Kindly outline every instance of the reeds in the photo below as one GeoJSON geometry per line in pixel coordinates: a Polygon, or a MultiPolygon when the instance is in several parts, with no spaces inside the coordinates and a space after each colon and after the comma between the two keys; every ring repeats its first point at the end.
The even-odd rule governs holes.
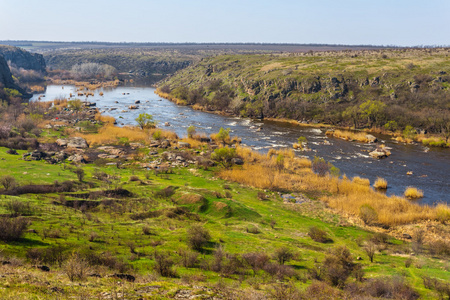
{"type": "Polygon", "coordinates": [[[415,199],[422,198],[423,196],[423,191],[411,186],[407,187],[404,193],[404,196],[409,199],[415,199]]]}
{"type": "Polygon", "coordinates": [[[325,132],[327,136],[331,136],[349,141],[357,141],[367,143],[371,141],[367,138],[367,134],[365,133],[340,130],[335,130],[333,131],[329,130],[325,132]]]}
{"type": "Polygon", "coordinates": [[[77,133],[76,136],[82,137],[86,139],[90,145],[95,145],[112,144],[120,142],[122,140],[129,142],[140,142],[145,144],[149,144],[154,132],[158,130],[160,135],[162,139],[176,140],[178,138],[176,134],[172,132],[159,129],[150,129],[142,130],[136,127],[127,127],[129,126],[121,127],[113,126],[112,124],[108,124],[99,129],[98,134],[85,134],[77,133]]]}
{"type": "Polygon", "coordinates": [[[115,124],[116,122],[115,118],[111,116],[109,116],[103,115],[99,113],[95,115],[95,120],[99,121],[106,124],[115,124]]]}
{"type": "Polygon", "coordinates": [[[383,179],[385,178],[378,177],[375,182],[373,186],[374,186],[375,189],[381,189],[379,190],[387,189],[387,184],[388,186],[387,180],[383,179]]]}
{"type": "MultiPolygon", "coordinates": [[[[371,187],[368,179],[356,177],[350,180],[345,177],[341,178],[329,176],[321,177],[314,173],[311,168],[311,161],[296,157],[292,150],[270,150],[267,155],[251,151],[249,148],[237,147],[237,153],[246,162],[242,167],[221,171],[219,176],[224,179],[263,189],[309,193],[316,195],[318,199],[327,203],[330,207],[348,214],[359,216],[361,207],[366,204],[373,208],[378,216],[378,223],[389,225],[397,225],[406,224],[428,220],[438,220],[442,222],[450,220],[450,208],[444,204],[434,207],[414,203],[403,197],[395,196],[388,197],[384,194],[377,192],[371,187]],[[277,157],[283,157],[283,164],[277,163],[277,157]]],[[[379,177],[373,186],[387,187],[387,182],[379,177]]]]}

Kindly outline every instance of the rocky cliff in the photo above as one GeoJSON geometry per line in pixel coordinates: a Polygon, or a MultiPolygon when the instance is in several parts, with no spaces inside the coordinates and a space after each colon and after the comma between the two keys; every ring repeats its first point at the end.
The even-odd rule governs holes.
{"type": "Polygon", "coordinates": [[[46,72],[46,64],[44,58],[41,54],[31,53],[27,51],[17,47],[10,46],[4,45],[0,45],[0,55],[2,55],[6,61],[9,61],[18,68],[22,68],[28,70],[33,70],[45,74],[46,72]]]}
{"type": "Polygon", "coordinates": [[[46,62],[49,68],[56,69],[70,70],[74,65],[84,63],[97,63],[110,65],[117,69],[119,73],[125,73],[136,76],[142,77],[154,75],[162,75],[171,74],[190,65],[194,60],[198,60],[195,56],[186,55],[173,51],[158,50],[135,48],[110,48],[106,49],[94,49],[72,50],[65,50],[50,52],[44,54],[46,62]]]}
{"type": "Polygon", "coordinates": [[[248,117],[260,117],[287,118],[309,123],[319,122],[343,126],[403,128],[408,125],[436,132],[445,131],[441,124],[450,116],[450,62],[447,57],[450,53],[450,49],[412,49],[369,51],[353,51],[268,55],[225,55],[207,58],[182,70],[159,84],[161,92],[167,94],[178,102],[190,105],[196,104],[206,110],[217,110],[248,117]]]}
{"type": "Polygon", "coordinates": [[[5,88],[14,89],[18,91],[25,97],[23,98],[28,98],[32,96],[28,94],[24,91],[24,90],[17,85],[16,85],[14,81],[10,70],[6,61],[3,56],[0,55],[0,88],[5,88]]]}

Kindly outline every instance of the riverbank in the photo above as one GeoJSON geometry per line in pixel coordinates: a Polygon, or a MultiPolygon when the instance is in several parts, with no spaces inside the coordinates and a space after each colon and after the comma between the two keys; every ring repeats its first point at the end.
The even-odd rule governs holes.
{"type": "MultiPolygon", "coordinates": [[[[232,294],[241,299],[250,294],[268,298],[280,282],[292,285],[289,291],[295,291],[307,298],[318,298],[311,290],[318,284],[314,271],[320,268],[325,275],[331,267],[325,261],[341,248],[349,253],[348,260],[367,274],[362,282],[352,276],[340,279],[347,285],[359,284],[359,296],[364,295],[376,278],[406,273],[403,286],[426,298],[433,298],[435,293],[418,280],[426,267],[426,276],[444,281],[450,280],[444,261],[447,257],[449,233],[448,225],[435,221],[437,208],[425,207],[396,198],[398,219],[387,220],[384,211],[378,211],[379,219],[365,219],[374,223],[363,224],[360,212],[353,213],[327,203],[326,199],[342,199],[362,191],[371,197],[376,195],[369,187],[357,181],[315,174],[314,162],[296,157],[292,151],[271,151],[266,155],[239,146],[226,148],[213,141],[188,144],[162,130],[111,126],[111,120],[98,115],[97,109],[84,107],[78,112],[61,103],[42,115],[38,148],[34,151],[16,149],[18,156],[0,147],[0,172],[14,178],[16,185],[1,189],[3,200],[16,205],[0,206],[3,220],[26,220],[30,222],[18,238],[1,242],[3,247],[1,270],[8,276],[0,278],[0,282],[9,287],[0,291],[2,297],[81,296],[89,294],[100,298],[120,292],[124,298],[164,297],[170,299],[182,295],[200,294],[227,300],[232,294]],[[193,229],[205,236],[204,242],[195,245],[191,240],[193,229]],[[373,263],[365,250],[370,243],[376,246],[373,263]],[[291,255],[282,264],[276,259],[281,250],[291,255]],[[265,257],[258,267],[251,263],[254,256],[265,257]],[[247,180],[258,180],[268,186],[262,186],[247,180]],[[19,216],[13,214],[12,207],[18,207],[19,216]],[[73,274],[73,265],[82,272],[73,274]],[[406,214],[417,218],[407,220],[406,214]]],[[[324,274],[319,287],[337,295],[352,295],[347,290],[333,285],[324,274]]],[[[380,207],[368,201],[376,211],[380,207]]],[[[383,196],[382,200],[388,203],[390,198],[383,196]]],[[[52,106],[41,102],[44,109],[52,106]]]]}

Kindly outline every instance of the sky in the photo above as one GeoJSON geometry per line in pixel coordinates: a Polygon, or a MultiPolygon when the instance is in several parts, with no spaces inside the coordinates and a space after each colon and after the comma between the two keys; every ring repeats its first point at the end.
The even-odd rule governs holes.
{"type": "Polygon", "coordinates": [[[307,43],[359,45],[361,44],[410,46],[425,45],[450,45],[450,0],[278,0],[228,0],[224,1],[210,0],[91,0],[0,0],[0,40],[78,41],[135,42],[236,42],[279,43],[307,43]]]}

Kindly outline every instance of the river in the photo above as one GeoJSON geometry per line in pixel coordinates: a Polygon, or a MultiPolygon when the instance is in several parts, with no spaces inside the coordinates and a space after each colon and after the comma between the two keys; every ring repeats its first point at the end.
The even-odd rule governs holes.
{"type": "MultiPolygon", "coordinates": [[[[407,145],[395,142],[387,136],[375,135],[387,146],[392,148],[390,157],[379,160],[368,157],[368,153],[376,147],[372,144],[345,141],[340,139],[325,137],[325,129],[298,126],[293,124],[268,121],[253,120],[245,118],[229,117],[197,111],[185,106],[179,106],[154,94],[155,89],[150,87],[142,87],[123,86],[115,88],[110,88],[97,90],[94,96],[90,96],[86,101],[95,102],[97,106],[104,114],[115,117],[119,125],[136,125],[135,119],[140,113],[145,112],[151,114],[159,123],[159,127],[176,132],[180,136],[185,136],[187,127],[194,125],[198,131],[208,134],[218,132],[221,127],[230,129],[231,135],[242,138],[242,143],[263,152],[273,147],[278,148],[291,148],[300,136],[305,136],[308,141],[309,152],[297,151],[298,155],[309,157],[320,156],[340,169],[341,173],[351,177],[358,176],[368,178],[372,185],[377,177],[384,177],[388,182],[387,195],[402,195],[407,186],[414,186],[424,191],[424,197],[417,202],[425,204],[433,204],[441,202],[450,203],[450,151],[446,149],[432,149],[426,153],[427,148],[420,145],[407,145]],[[135,110],[127,109],[131,105],[135,105],[136,99],[141,102],[135,110]],[[412,171],[413,175],[407,175],[407,171],[412,171]],[[171,124],[167,127],[163,124],[167,122],[171,124]],[[101,90],[104,94],[100,97],[101,90]],[[257,131],[260,126],[262,130],[257,131]],[[323,142],[327,140],[329,144],[323,142]]],[[[31,99],[36,101],[39,95],[45,95],[45,100],[68,97],[70,92],[75,95],[76,87],[52,85],[47,87],[45,93],[36,95],[31,99]]]]}

